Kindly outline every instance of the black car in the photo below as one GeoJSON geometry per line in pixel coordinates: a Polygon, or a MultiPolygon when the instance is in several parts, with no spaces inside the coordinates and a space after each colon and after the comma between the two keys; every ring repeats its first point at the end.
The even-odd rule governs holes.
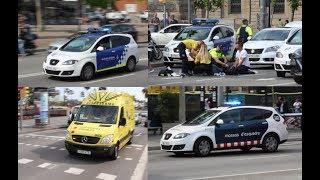
{"type": "Polygon", "coordinates": [[[132,35],[135,41],[137,41],[137,34],[138,34],[136,29],[135,29],[133,25],[127,24],[108,24],[110,25],[105,25],[100,27],[100,29],[108,29],[109,32],[114,33],[119,33],[128,34],[132,35]]]}
{"type": "Polygon", "coordinates": [[[290,62],[291,66],[291,75],[293,75],[295,82],[299,84],[302,84],[302,53],[302,48],[299,49],[295,51],[296,52],[290,54],[289,56],[291,60],[290,62]]]}

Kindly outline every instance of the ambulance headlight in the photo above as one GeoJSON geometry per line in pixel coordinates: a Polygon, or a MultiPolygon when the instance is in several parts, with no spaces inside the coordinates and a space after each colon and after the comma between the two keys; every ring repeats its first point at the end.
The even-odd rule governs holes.
{"type": "Polygon", "coordinates": [[[187,137],[187,136],[191,134],[188,133],[180,133],[176,135],[175,134],[174,139],[179,139],[187,137]]]}
{"type": "Polygon", "coordinates": [[[107,144],[111,143],[113,140],[113,135],[109,135],[105,136],[102,140],[102,143],[107,144]]]}
{"type": "Polygon", "coordinates": [[[77,62],[79,61],[76,60],[68,60],[64,62],[61,64],[66,65],[72,65],[76,63],[77,62]]]}
{"type": "Polygon", "coordinates": [[[67,133],[65,137],[66,140],[70,140],[71,138],[71,133],[67,132],[67,133]]]}

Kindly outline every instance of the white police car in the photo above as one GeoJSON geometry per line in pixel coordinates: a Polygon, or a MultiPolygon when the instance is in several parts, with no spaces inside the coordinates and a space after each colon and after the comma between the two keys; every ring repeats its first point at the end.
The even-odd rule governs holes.
{"type": "Polygon", "coordinates": [[[161,149],[170,152],[177,154],[182,154],[188,152],[193,152],[199,156],[207,156],[212,151],[216,149],[240,149],[247,151],[254,147],[260,147],[267,152],[273,152],[277,150],[279,144],[283,143],[287,140],[288,134],[283,118],[273,107],[251,106],[239,106],[237,107],[221,107],[211,109],[201,114],[192,120],[188,122],[178,125],[166,131],[160,141],[161,149]]]}
{"type": "Polygon", "coordinates": [[[60,48],[49,54],[43,64],[43,70],[46,75],[64,77],[71,77],[80,76],[81,80],[91,80],[97,72],[125,67],[128,72],[134,71],[136,65],[139,59],[138,56],[138,46],[130,34],[107,34],[104,32],[94,32],[92,33],[87,33],[71,40],[65,44],[60,48]]]}
{"type": "Polygon", "coordinates": [[[213,48],[215,44],[216,45],[223,45],[224,47],[223,51],[226,56],[231,57],[233,56],[235,49],[236,33],[234,29],[227,25],[218,24],[220,20],[216,19],[210,19],[204,20],[199,18],[193,21],[193,25],[185,28],[176,35],[165,47],[163,52],[164,60],[164,64],[167,66],[171,66],[174,64],[182,64],[179,54],[177,46],[182,41],[186,39],[193,39],[198,41],[202,40],[207,45],[209,50],[213,48]]]}

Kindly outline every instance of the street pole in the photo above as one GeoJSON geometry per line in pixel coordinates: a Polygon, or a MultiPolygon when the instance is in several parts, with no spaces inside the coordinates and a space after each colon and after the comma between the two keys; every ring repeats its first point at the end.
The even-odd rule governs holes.
{"type": "Polygon", "coordinates": [[[203,111],[205,110],[205,99],[204,101],[205,94],[205,90],[204,86],[201,86],[200,89],[200,110],[203,111]]]}
{"type": "Polygon", "coordinates": [[[36,12],[36,16],[38,31],[43,31],[42,19],[41,10],[41,5],[40,0],[35,0],[36,12]]]}
{"type": "Polygon", "coordinates": [[[188,0],[188,23],[191,24],[191,0],[188,0]]]}
{"type": "Polygon", "coordinates": [[[166,4],[165,2],[163,8],[164,6],[164,27],[166,27],[166,18],[167,20],[166,13],[166,4]]]}
{"type": "Polygon", "coordinates": [[[19,123],[20,127],[20,130],[22,130],[22,122],[23,115],[23,111],[22,107],[23,109],[22,102],[22,98],[20,101],[20,119],[19,123]]]}
{"type": "Polygon", "coordinates": [[[82,30],[81,29],[81,24],[82,16],[81,13],[82,15],[81,10],[81,0],[78,0],[78,31],[82,30]]]}
{"type": "Polygon", "coordinates": [[[275,100],[274,91],[274,87],[272,85],[271,90],[272,88],[272,97],[273,107],[275,107],[275,100]]]}
{"type": "Polygon", "coordinates": [[[266,0],[260,0],[260,14],[259,12],[260,20],[260,30],[264,29],[265,27],[266,29],[266,0]]]}
{"type": "Polygon", "coordinates": [[[180,86],[179,89],[180,87],[179,96],[179,121],[180,123],[185,122],[186,118],[185,111],[186,113],[185,106],[185,86],[180,86]]]}

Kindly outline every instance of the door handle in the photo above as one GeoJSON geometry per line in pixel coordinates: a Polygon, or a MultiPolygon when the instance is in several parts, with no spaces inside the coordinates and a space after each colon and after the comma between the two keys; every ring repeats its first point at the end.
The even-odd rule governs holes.
{"type": "Polygon", "coordinates": [[[244,127],[244,125],[240,124],[241,125],[237,125],[240,127],[244,127]]]}

